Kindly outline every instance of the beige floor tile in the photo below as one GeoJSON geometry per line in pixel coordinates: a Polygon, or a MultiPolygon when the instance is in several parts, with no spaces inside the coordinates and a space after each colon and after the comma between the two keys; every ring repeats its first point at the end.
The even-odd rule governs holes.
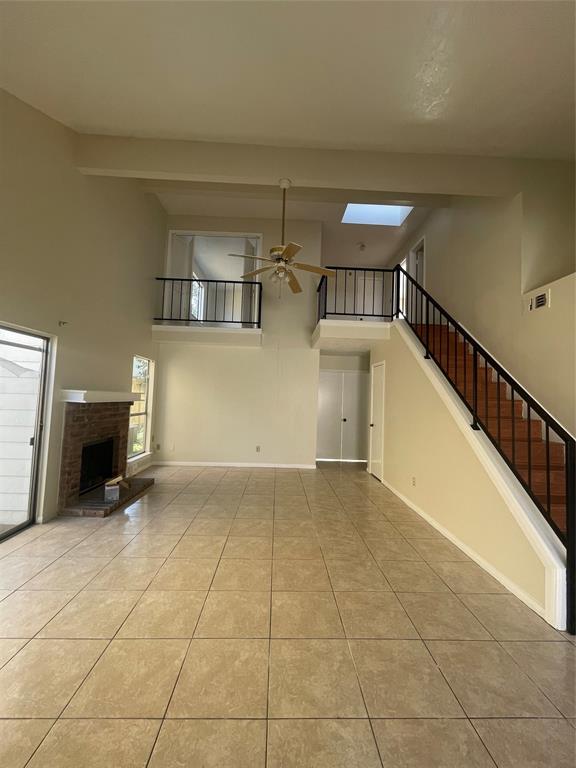
{"type": "Polygon", "coordinates": [[[503,646],[525,673],[533,680],[565,717],[576,718],[576,647],[570,643],[544,642],[531,642],[503,642],[503,646]]]}
{"type": "Polygon", "coordinates": [[[145,528],[141,533],[136,536],[129,545],[122,550],[121,557],[167,557],[172,551],[180,539],[180,535],[155,534],[147,535],[145,528]]]}
{"type": "Polygon", "coordinates": [[[163,716],[188,646],[188,640],[152,640],[148,639],[128,640],[124,639],[112,641],[71,701],[62,716],[69,718],[159,718],[163,716]]]}
{"type": "Polygon", "coordinates": [[[414,548],[418,551],[425,561],[432,562],[448,562],[469,561],[468,556],[452,543],[446,540],[440,539],[412,539],[410,542],[414,548]]]}
{"type": "Polygon", "coordinates": [[[0,671],[0,717],[15,718],[49,718],[58,716],[106,646],[106,641],[98,640],[32,640],[13,657],[0,671]]]}
{"type": "Polygon", "coordinates": [[[110,562],[87,586],[87,590],[145,590],[165,560],[161,558],[124,558],[118,557],[110,562]]]}
{"type": "Polygon", "coordinates": [[[356,666],[370,717],[382,718],[391,717],[428,717],[435,718],[464,716],[462,710],[423,643],[418,640],[351,640],[350,647],[356,666]]]}
{"type": "Polygon", "coordinates": [[[273,530],[273,524],[271,520],[253,519],[235,519],[232,524],[230,531],[231,536],[265,537],[271,539],[273,530]]]}
{"type": "Polygon", "coordinates": [[[489,754],[469,721],[460,719],[393,719],[389,720],[371,720],[384,766],[388,768],[494,768],[494,764],[489,754]]]}
{"type": "Polygon", "coordinates": [[[266,722],[257,720],[165,720],[163,725],[151,759],[149,764],[150,768],[182,768],[186,766],[202,768],[264,768],[266,760],[266,722]]]}
{"type": "Polygon", "coordinates": [[[0,636],[8,638],[31,638],[74,597],[75,592],[48,591],[44,592],[33,590],[29,591],[21,590],[11,594],[10,596],[0,603],[0,636]]]}
{"type": "Polygon", "coordinates": [[[376,564],[370,560],[361,560],[357,561],[347,560],[327,560],[326,562],[332,586],[335,591],[371,591],[378,590],[391,591],[391,587],[376,564]]]}
{"type": "Polygon", "coordinates": [[[134,538],[134,534],[110,534],[105,537],[99,534],[96,534],[84,540],[66,553],[64,557],[82,558],[80,557],[101,558],[112,558],[119,554],[134,538]]]}
{"type": "Polygon", "coordinates": [[[213,590],[250,591],[258,591],[271,590],[271,574],[272,570],[271,561],[259,560],[226,559],[219,563],[212,585],[213,590]]]}
{"type": "Polygon", "coordinates": [[[273,564],[273,577],[272,584],[273,590],[284,591],[331,591],[332,588],[326,567],[322,560],[275,560],[273,564]]]}
{"type": "Polygon", "coordinates": [[[166,518],[163,513],[158,519],[152,521],[143,529],[142,534],[146,536],[155,535],[183,535],[187,530],[191,522],[181,518],[166,518]]]}
{"type": "Polygon", "coordinates": [[[52,719],[22,719],[20,720],[0,720],[0,764],[5,768],[23,768],[54,722],[52,719]]]}
{"type": "Polygon", "coordinates": [[[380,768],[381,764],[369,722],[364,720],[328,720],[301,719],[297,720],[269,720],[268,743],[268,768],[301,768],[308,766],[315,768],[380,768]]]}
{"type": "Polygon", "coordinates": [[[270,652],[270,677],[269,718],[363,718],[367,715],[347,642],[343,640],[317,640],[272,640],[270,652]]]}
{"type": "Polygon", "coordinates": [[[516,597],[509,594],[498,595],[480,594],[462,596],[462,600],[467,606],[497,640],[523,640],[564,641],[563,636],[554,629],[516,597]]]}
{"type": "Polygon", "coordinates": [[[20,587],[53,562],[54,558],[52,557],[35,558],[31,557],[21,557],[16,554],[12,554],[5,557],[0,560],[0,589],[16,589],[20,587]]]}
{"type": "Polygon", "coordinates": [[[394,526],[399,533],[407,539],[413,540],[424,539],[436,539],[445,540],[443,536],[434,528],[422,520],[414,522],[395,522],[394,526]]]}
{"type": "Polygon", "coordinates": [[[230,522],[236,517],[236,506],[222,507],[223,506],[204,506],[198,513],[196,519],[197,521],[206,520],[225,520],[230,522]]]}
{"type": "Polygon", "coordinates": [[[54,726],[28,764],[29,768],[93,768],[145,768],[160,726],[160,721],[119,719],[70,720],[60,719],[54,726]]]}
{"type": "Polygon", "coordinates": [[[566,721],[541,719],[535,720],[507,719],[490,719],[488,720],[474,720],[473,724],[491,753],[499,768],[573,768],[576,762],[576,741],[574,732],[566,721]]]}
{"type": "Polygon", "coordinates": [[[434,572],[427,563],[421,562],[380,561],[379,565],[391,586],[394,591],[401,592],[417,592],[428,593],[449,592],[448,587],[434,572]]]}
{"type": "Polygon", "coordinates": [[[253,519],[272,520],[274,515],[272,504],[258,506],[254,505],[242,505],[241,503],[236,513],[236,519],[253,519]]]}
{"type": "Polygon", "coordinates": [[[380,539],[401,538],[401,535],[394,525],[388,521],[383,516],[379,519],[372,519],[355,521],[355,527],[359,534],[364,538],[376,538],[380,539]]]}
{"type": "MultiPolygon", "coordinates": [[[[79,543],[78,539],[65,537],[61,540],[45,535],[35,540],[28,543],[18,549],[14,554],[20,557],[41,558],[46,558],[53,561],[68,551],[77,544],[79,543]]],[[[85,536],[89,535],[87,531],[85,536]]]]}
{"type": "Polygon", "coordinates": [[[337,606],[332,592],[282,592],[274,591],[272,595],[272,637],[281,638],[336,638],[343,637],[344,633],[337,606]]]}
{"type": "Polygon", "coordinates": [[[303,537],[310,537],[314,538],[316,535],[314,524],[308,519],[287,519],[277,518],[274,522],[274,536],[303,537]]]}
{"type": "Polygon", "coordinates": [[[170,703],[167,716],[172,718],[266,718],[268,662],[268,641],[257,639],[193,639],[170,703]]]}
{"type": "Polygon", "coordinates": [[[395,594],[379,591],[364,591],[362,592],[336,592],[335,595],[346,634],[350,638],[375,638],[404,639],[419,638],[416,630],[395,594]]]}
{"type": "Polygon", "coordinates": [[[210,587],[216,568],[217,560],[213,558],[202,558],[180,559],[174,558],[166,561],[150,584],[150,590],[184,590],[189,591],[206,590],[210,587]]]}
{"type": "Polygon", "coordinates": [[[324,557],[329,559],[372,560],[370,552],[360,537],[355,538],[321,539],[320,544],[324,557]]]}
{"type": "Polygon", "coordinates": [[[431,562],[431,566],[435,572],[439,575],[454,592],[458,594],[475,593],[507,593],[507,589],[474,562],[431,562]]]}
{"type": "Polygon", "coordinates": [[[404,539],[394,538],[385,539],[367,538],[364,540],[377,562],[382,560],[403,561],[418,561],[423,559],[410,543],[404,539]]]}
{"type": "Polygon", "coordinates": [[[0,590],[0,602],[10,595],[15,590],[9,589],[4,589],[0,590]]]}
{"type": "Polygon", "coordinates": [[[4,665],[8,661],[27,643],[27,639],[21,639],[8,638],[4,639],[0,639],[0,667],[4,665]]]}
{"type": "Polygon", "coordinates": [[[213,591],[209,593],[194,636],[201,638],[264,638],[269,637],[270,629],[270,592],[230,591],[213,591]]]}
{"type": "Polygon", "coordinates": [[[171,552],[170,558],[182,558],[186,559],[195,558],[219,558],[226,542],[226,536],[207,536],[185,535],[171,552]]]}
{"type": "Polygon", "coordinates": [[[124,620],[136,603],[142,593],[138,591],[83,591],[75,596],[38,634],[38,638],[89,639],[104,639],[113,637],[124,620]]]}
{"type": "Polygon", "coordinates": [[[422,638],[427,639],[466,640],[488,640],[492,639],[490,635],[472,614],[454,594],[399,593],[399,599],[422,638]]]}
{"type": "Polygon", "coordinates": [[[264,559],[268,560],[272,558],[272,539],[263,537],[237,536],[231,534],[228,538],[222,554],[222,558],[249,559],[264,559]]]}
{"type": "Polygon", "coordinates": [[[84,587],[110,562],[110,558],[61,558],[52,564],[24,585],[27,590],[79,590],[84,587]]]}
{"type": "Polygon", "coordinates": [[[227,536],[230,531],[232,520],[208,519],[195,519],[191,524],[187,531],[187,535],[227,536]]]}
{"type": "Polygon", "coordinates": [[[206,591],[170,591],[150,590],[144,593],[118,632],[117,638],[192,638],[206,595],[206,591]]]}
{"type": "Polygon", "coordinates": [[[322,555],[321,548],[316,540],[303,537],[292,537],[280,536],[274,535],[273,558],[287,560],[308,560],[313,559],[322,560],[322,555]]]}
{"type": "Polygon", "coordinates": [[[503,648],[497,642],[481,641],[466,642],[452,641],[428,641],[427,644],[435,660],[469,717],[559,717],[560,713],[556,709],[519,668],[503,648]]]}

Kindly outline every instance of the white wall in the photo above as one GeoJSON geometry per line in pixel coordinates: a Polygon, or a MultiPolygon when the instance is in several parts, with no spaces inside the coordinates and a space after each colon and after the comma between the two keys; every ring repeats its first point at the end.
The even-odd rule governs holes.
{"type": "Polygon", "coordinates": [[[395,325],[388,340],[372,351],[371,362],[385,361],[384,450],[383,474],[385,483],[426,514],[460,543],[473,553],[521,597],[551,620],[552,575],[535,546],[518,522],[505,498],[478,457],[448,407],[423,370],[421,352],[416,358],[395,325]]]}
{"type": "MultiPolygon", "coordinates": [[[[319,280],[308,273],[298,273],[304,292],[294,296],[287,287],[282,287],[282,297],[278,298],[278,288],[263,278],[262,348],[229,347],[179,342],[158,342],[158,385],[155,442],[161,446],[157,457],[160,461],[191,462],[258,463],[312,465],[315,460],[317,399],[319,352],[310,348],[311,333],[316,323],[316,287],[319,280]]],[[[264,254],[279,240],[279,223],[272,220],[184,217],[169,217],[169,228],[196,231],[262,233],[264,254]]],[[[301,260],[318,265],[321,253],[321,228],[319,223],[290,221],[287,230],[288,238],[302,244],[301,260]]]]}
{"type": "Polygon", "coordinates": [[[155,277],[162,272],[166,217],[154,197],[143,194],[135,182],[82,176],[73,164],[74,133],[13,97],[1,91],[0,113],[1,129],[1,163],[0,208],[1,212],[0,321],[52,335],[56,354],[54,374],[55,401],[50,414],[46,484],[42,510],[46,519],[56,514],[63,407],[57,396],[61,388],[130,391],[133,354],[153,357],[151,326],[155,277]]]}
{"type": "MultiPolygon", "coordinates": [[[[568,429],[576,434],[575,361],[576,339],[576,286],[573,264],[572,273],[551,284],[552,301],[551,308],[528,314],[525,309],[525,298],[522,292],[522,278],[525,249],[523,227],[526,217],[521,196],[507,199],[458,199],[451,207],[434,211],[419,231],[405,243],[392,262],[400,262],[421,238],[425,237],[425,268],[426,288],[439,303],[475,336],[519,381],[539,401],[568,429]]],[[[555,245],[554,240],[546,242],[552,259],[555,245]]]]}

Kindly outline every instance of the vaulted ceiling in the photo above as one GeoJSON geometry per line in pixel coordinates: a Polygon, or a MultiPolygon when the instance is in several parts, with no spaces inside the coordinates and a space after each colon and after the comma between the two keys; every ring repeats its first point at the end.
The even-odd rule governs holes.
{"type": "Polygon", "coordinates": [[[574,101],[574,4],[570,2],[405,2],[2,2],[0,6],[2,87],[51,116],[81,132],[295,146],[520,157],[567,157],[573,153],[574,101]]]}

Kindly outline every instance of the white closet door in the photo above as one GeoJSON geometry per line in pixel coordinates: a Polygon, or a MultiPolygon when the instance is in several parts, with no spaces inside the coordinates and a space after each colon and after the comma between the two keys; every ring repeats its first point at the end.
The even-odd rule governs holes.
{"type": "Polygon", "coordinates": [[[342,396],[342,373],[333,371],[320,371],[319,386],[317,449],[317,456],[319,460],[326,459],[340,460],[341,456],[342,396]]]}
{"type": "Polygon", "coordinates": [[[348,460],[365,461],[367,457],[368,399],[368,373],[361,371],[349,371],[342,374],[343,379],[342,402],[342,460],[348,460]]]}

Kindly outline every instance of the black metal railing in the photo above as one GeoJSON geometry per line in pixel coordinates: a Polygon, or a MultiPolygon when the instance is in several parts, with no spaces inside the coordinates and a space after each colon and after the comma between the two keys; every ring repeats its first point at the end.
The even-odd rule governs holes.
{"type": "Polygon", "coordinates": [[[318,320],[333,317],[344,317],[360,319],[377,319],[393,321],[395,313],[395,282],[393,269],[382,269],[327,267],[335,272],[335,276],[328,278],[323,276],[318,287],[318,320]]]}
{"type": "Polygon", "coordinates": [[[155,322],[201,325],[224,326],[231,324],[235,326],[257,328],[261,328],[262,287],[261,283],[252,281],[234,281],[176,278],[156,278],[161,288],[158,300],[160,308],[158,316],[154,318],[155,322]]]}
{"type": "Polygon", "coordinates": [[[396,268],[396,316],[402,316],[423,345],[426,357],[434,361],[471,414],[471,426],[484,432],[566,548],[567,590],[567,627],[572,634],[576,634],[576,444],[574,438],[518,382],[494,357],[400,266],[396,268]]]}

